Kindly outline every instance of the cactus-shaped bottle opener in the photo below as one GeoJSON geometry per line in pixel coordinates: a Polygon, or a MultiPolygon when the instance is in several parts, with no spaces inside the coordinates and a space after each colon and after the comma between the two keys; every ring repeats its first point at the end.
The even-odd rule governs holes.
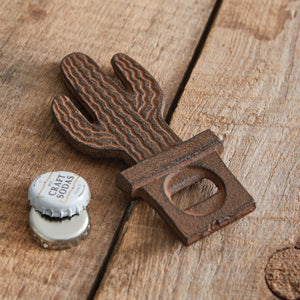
{"type": "Polygon", "coordinates": [[[81,53],[75,53],[67,56],[61,61],[61,69],[68,88],[91,116],[92,120],[88,119],[67,96],[61,95],[54,98],[52,108],[56,121],[66,137],[77,149],[97,157],[102,156],[117,157],[123,159],[131,167],[121,172],[117,178],[117,186],[127,192],[134,198],[141,198],[147,201],[171,227],[182,242],[188,245],[249,213],[255,209],[255,204],[252,198],[227,168],[218,155],[222,152],[222,143],[211,131],[207,130],[184,142],[172,131],[162,117],[162,112],[164,105],[163,93],[154,78],[141,66],[131,58],[123,54],[116,54],[112,59],[112,65],[119,80],[105,74],[91,58],[81,53]],[[172,201],[172,195],[186,187],[205,178],[214,182],[218,189],[217,193],[205,200],[184,210],[179,209],[172,201]]]}

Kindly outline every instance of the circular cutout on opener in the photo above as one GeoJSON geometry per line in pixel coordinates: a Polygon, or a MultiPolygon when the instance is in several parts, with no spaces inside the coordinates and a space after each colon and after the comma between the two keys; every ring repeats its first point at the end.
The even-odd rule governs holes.
{"type": "Polygon", "coordinates": [[[187,214],[197,216],[205,216],[219,209],[223,205],[225,198],[225,188],[223,183],[217,175],[210,171],[199,167],[187,167],[167,176],[165,183],[165,190],[169,198],[175,206],[187,214]],[[206,198],[199,194],[205,189],[206,187],[206,198]],[[185,199],[183,198],[191,197],[194,199],[187,199],[189,204],[187,206],[185,199]],[[180,200],[181,204],[178,204],[180,200]]]}
{"type": "Polygon", "coordinates": [[[31,208],[29,218],[32,236],[42,247],[49,249],[65,249],[70,248],[76,245],[83,239],[86,237],[90,228],[89,219],[89,215],[86,209],[82,210],[79,215],[75,215],[71,218],[51,218],[47,216],[44,216],[33,208],[31,208]]]}

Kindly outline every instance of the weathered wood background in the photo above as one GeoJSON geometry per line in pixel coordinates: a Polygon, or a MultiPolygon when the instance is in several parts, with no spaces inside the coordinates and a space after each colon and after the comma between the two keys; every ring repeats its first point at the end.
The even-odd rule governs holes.
{"type": "Polygon", "coordinates": [[[256,200],[258,208],[252,214],[189,247],[184,247],[154,211],[144,203],[137,203],[125,226],[99,286],[96,277],[102,267],[130,198],[114,187],[115,176],[125,165],[116,160],[95,160],[82,155],[68,145],[57,131],[50,110],[51,101],[56,94],[67,92],[60,75],[59,62],[68,53],[78,51],[88,54],[107,72],[112,72],[109,62],[114,53],[123,52],[134,58],[153,74],[164,91],[168,110],[175,96],[182,87],[181,82],[188,69],[213,9],[220,1],[207,0],[195,1],[57,1],[14,1],[0,2],[0,165],[0,298],[84,299],[95,289],[97,299],[275,299],[265,282],[265,268],[269,258],[277,249],[294,246],[299,238],[299,162],[300,84],[299,1],[223,0],[199,58],[172,117],[171,127],[184,141],[208,127],[224,139],[223,160],[256,200]],[[88,238],[77,247],[62,251],[46,251],[31,240],[28,230],[29,205],[27,199],[27,190],[31,181],[38,175],[50,170],[65,170],[77,173],[84,177],[90,185],[93,198],[89,207],[92,229],[88,238]]]}

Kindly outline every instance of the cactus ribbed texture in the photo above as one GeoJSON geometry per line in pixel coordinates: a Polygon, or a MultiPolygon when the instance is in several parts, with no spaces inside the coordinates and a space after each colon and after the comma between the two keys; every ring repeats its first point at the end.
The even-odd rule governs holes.
{"type": "Polygon", "coordinates": [[[63,95],[56,96],[53,102],[52,107],[55,118],[70,142],[79,149],[95,156],[109,156],[122,158],[130,165],[145,159],[165,150],[181,141],[172,131],[162,118],[162,111],[164,107],[164,99],[162,91],[153,77],[141,66],[131,58],[123,54],[116,54],[112,59],[112,65],[117,76],[121,82],[104,73],[94,61],[86,55],[81,53],[74,53],[65,57],[61,64],[61,69],[68,87],[93,118],[92,123],[87,119],[67,96],[63,95]]]}

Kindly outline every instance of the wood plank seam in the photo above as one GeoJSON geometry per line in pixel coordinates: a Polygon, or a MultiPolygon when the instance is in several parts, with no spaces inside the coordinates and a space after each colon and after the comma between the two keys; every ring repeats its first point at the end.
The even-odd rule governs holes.
{"type": "Polygon", "coordinates": [[[279,247],[279,243],[290,243],[295,237],[296,214],[295,209],[297,186],[297,147],[293,145],[299,145],[295,130],[298,118],[291,108],[297,98],[297,74],[295,66],[293,73],[287,69],[281,76],[287,65],[296,66],[296,52],[294,46],[298,38],[296,32],[299,23],[295,17],[297,13],[297,3],[282,4],[278,1],[270,6],[254,4],[249,1],[224,1],[223,14],[211,34],[212,38],[208,43],[209,47],[200,60],[203,64],[189,82],[195,85],[183,95],[187,103],[182,112],[177,110],[178,127],[182,130],[182,135],[192,135],[194,128],[213,126],[228,137],[226,158],[238,174],[251,186],[260,201],[260,207],[256,214],[240,223],[240,228],[228,229],[203,242],[203,247],[196,245],[194,249],[183,249],[170,238],[169,244],[166,241],[167,233],[160,240],[156,234],[161,228],[159,221],[150,210],[145,215],[141,213],[146,204],[135,205],[141,209],[133,213],[133,220],[129,221],[127,235],[121,242],[120,253],[116,253],[97,294],[99,298],[104,295],[120,295],[128,299],[138,296],[160,295],[164,299],[171,295],[184,295],[188,298],[201,294],[203,299],[223,299],[229,292],[232,299],[266,298],[271,295],[263,279],[263,269],[270,254],[279,247]],[[288,84],[292,86],[290,95],[282,93],[288,84]],[[184,118],[191,114],[195,117],[183,122],[184,118]],[[268,169],[266,179],[262,176],[264,169],[268,169]],[[200,103],[194,100],[201,96],[204,100],[200,103]],[[212,49],[217,49],[218,56],[213,55],[212,49]],[[216,87],[206,84],[215,82],[216,87]],[[292,33],[294,42],[289,41],[292,33]],[[154,271],[157,277],[152,281],[154,271]],[[184,130],[190,125],[191,131],[184,130]],[[141,236],[148,242],[140,241],[141,236]],[[191,269],[189,273],[184,267],[191,269]],[[239,44],[243,46],[240,52],[239,44]],[[198,91],[194,86],[199,85],[198,91]],[[148,228],[143,231],[143,226],[148,228]],[[278,170],[281,165],[285,166],[278,170]]]}
{"type": "Polygon", "coordinates": [[[204,48],[205,44],[219,11],[222,4],[223,0],[217,0],[212,10],[205,27],[200,37],[197,45],[189,63],[185,73],[175,95],[175,96],[171,104],[165,119],[168,124],[170,124],[173,114],[177,106],[186,86],[189,80],[195,66],[204,48]]]}
{"type": "MultiPolygon", "coordinates": [[[[223,0],[217,0],[211,12],[204,29],[200,37],[197,45],[188,65],[184,75],[173,100],[169,108],[165,119],[168,125],[170,122],[173,114],[188,82],[195,66],[201,54],[212,27],[222,4],[223,0]]],[[[125,209],[124,213],[114,237],[104,262],[100,268],[92,288],[89,294],[88,299],[93,299],[95,295],[101,284],[101,282],[105,274],[107,267],[113,256],[116,248],[121,237],[124,233],[123,230],[133,210],[137,200],[132,200],[125,209]]]]}
{"type": "Polygon", "coordinates": [[[107,267],[112,258],[114,254],[119,241],[122,236],[126,233],[126,229],[124,230],[125,225],[129,218],[132,212],[136,202],[136,200],[131,200],[128,204],[125,210],[122,218],[116,231],[106,256],[99,270],[91,289],[87,299],[90,300],[94,299],[94,297],[99,287],[107,269],[107,267]]]}
{"type": "Polygon", "coordinates": [[[68,146],[56,130],[50,111],[50,101],[57,92],[65,94],[65,88],[61,81],[58,64],[62,57],[75,51],[87,53],[105,66],[113,54],[122,51],[135,58],[147,67],[156,77],[164,91],[168,107],[176,92],[208,18],[216,0],[166,2],[162,1],[137,1],[125,3],[118,0],[97,2],[93,1],[88,5],[77,0],[66,4],[56,1],[33,1],[30,5],[14,1],[1,3],[0,16],[0,36],[2,41],[0,81],[1,87],[1,128],[2,184],[1,201],[4,205],[0,217],[1,237],[0,250],[1,263],[0,298],[20,298],[86,298],[106,256],[129,199],[112,184],[116,174],[123,165],[107,160],[96,161],[81,155],[68,146]],[[28,186],[31,180],[44,171],[63,169],[76,172],[86,178],[92,190],[91,213],[92,229],[86,241],[74,249],[60,252],[45,251],[30,239],[27,226],[29,208],[26,197],[28,186]],[[14,214],[9,213],[13,207],[14,214]]]}

